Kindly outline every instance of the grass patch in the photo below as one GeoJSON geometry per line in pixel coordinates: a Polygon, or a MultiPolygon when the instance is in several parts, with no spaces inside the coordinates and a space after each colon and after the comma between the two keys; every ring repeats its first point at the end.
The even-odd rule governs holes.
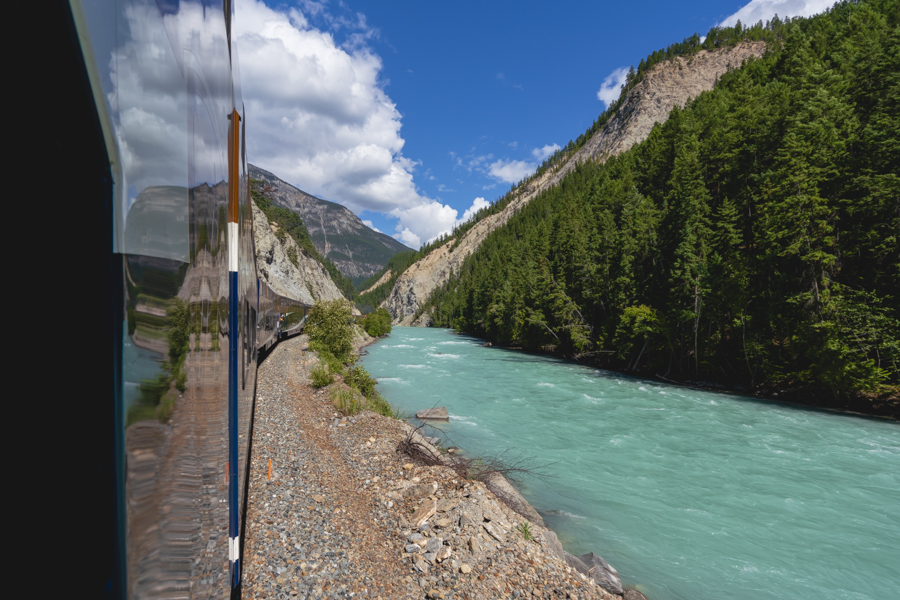
{"type": "Polygon", "coordinates": [[[326,386],[334,382],[334,376],[327,364],[320,363],[319,365],[312,370],[310,375],[312,386],[318,389],[326,386]]]}
{"type": "Polygon", "coordinates": [[[340,386],[331,387],[330,396],[334,408],[346,416],[350,416],[354,415],[365,408],[365,399],[357,391],[340,386]]]}

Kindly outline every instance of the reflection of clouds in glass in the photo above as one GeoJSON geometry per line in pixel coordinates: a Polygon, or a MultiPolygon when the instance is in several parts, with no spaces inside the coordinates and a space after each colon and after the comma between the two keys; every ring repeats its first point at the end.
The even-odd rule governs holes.
{"type": "MultiPolygon", "coordinates": [[[[187,187],[189,156],[197,166],[219,164],[226,160],[224,142],[227,132],[227,122],[222,117],[230,113],[232,102],[230,67],[222,11],[205,10],[199,2],[181,2],[177,11],[162,16],[155,2],[136,0],[123,6],[119,26],[120,39],[126,39],[115,51],[109,66],[114,88],[108,99],[114,110],[118,136],[128,187],[137,193],[129,193],[128,204],[147,186],[174,185],[187,187]],[[208,123],[202,136],[189,140],[189,131],[199,112],[208,123]]],[[[222,178],[224,172],[212,173],[201,167],[202,173],[195,173],[195,183],[205,182],[214,184],[212,177],[222,178]]]]}
{"type": "Polygon", "coordinates": [[[380,77],[383,61],[364,43],[373,33],[360,15],[356,21],[340,21],[340,26],[356,30],[349,43],[338,44],[331,32],[314,27],[301,11],[335,24],[324,5],[303,3],[301,9],[285,8],[274,9],[257,0],[245,0],[237,6],[234,37],[240,45],[243,89],[252,134],[248,138],[249,160],[307,191],[343,203],[356,212],[367,210],[393,216],[397,221],[395,237],[414,247],[452,228],[459,213],[454,208],[427,197],[412,181],[417,162],[402,156],[401,115],[384,89],[385,83],[380,77]]]}
{"type": "Polygon", "coordinates": [[[155,1],[133,0],[122,4],[117,27],[119,43],[108,63],[109,77],[112,87],[108,93],[124,174],[125,197],[121,198],[125,224],[125,252],[186,260],[188,189],[205,184],[214,186],[226,179],[228,118],[234,104],[229,55],[222,11],[205,10],[199,2],[180,2],[162,15],[155,1]]]}
{"type": "Polygon", "coordinates": [[[160,15],[155,3],[131,2],[123,8],[119,31],[126,41],[117,48],[110,63],[111,78],[114,88],[108,100],[115,111],[114,117],[125,176],[130,191],[128,201],[129,207],[135,198],[132,194],[152,185],[187,185],[187,109],[184,81],[160,15]]]}

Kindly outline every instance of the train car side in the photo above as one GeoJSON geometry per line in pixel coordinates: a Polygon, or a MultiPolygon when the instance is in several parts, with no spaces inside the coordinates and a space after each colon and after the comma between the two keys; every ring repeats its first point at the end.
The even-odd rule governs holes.
{"type": "Polygon", "coordinates": [[[111,326],[110,468],[114,473],[115,559],[103,596],[117,598],[224,598],[240,592],[241,518],[245,504],[250,433],[259,353],[284,337],[301,333],[309,306],[279,295],[258,279],[249,200],[246,148],[247,122],[231,29],[236,15],[231,0],[158,2],[139,0],[98,3],[70,0],[64,12],[79,48],[94,109],[75,117],[96,124],[97,162],[109,165],[109,183],[99,191],[98,203],[108,207],[110,238],[111,326]]]}

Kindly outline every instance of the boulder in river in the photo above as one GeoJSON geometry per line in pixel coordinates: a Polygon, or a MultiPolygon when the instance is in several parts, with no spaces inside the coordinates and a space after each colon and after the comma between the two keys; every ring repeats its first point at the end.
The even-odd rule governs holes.
{"type": "Polygon", "coordinates": [[[578,557],[565,552],[565,558],[568,565],[585,575],[592,578],[594,582],[607,591],[613,594],[622,595],[624,591],[622,587],[618,572],[601,557],[591,552],[578,557]]]}
{"type": "Polygon", "coordinates": [[[423,420],[449,421],[449,415],[446,407],[436,407],[416,412],[416,418],[423,420]]]}

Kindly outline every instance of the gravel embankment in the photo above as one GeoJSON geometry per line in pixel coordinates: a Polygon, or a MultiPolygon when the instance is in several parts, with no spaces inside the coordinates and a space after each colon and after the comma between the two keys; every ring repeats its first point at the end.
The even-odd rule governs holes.
{"type": "Polygon", "coordinates": [[[516,528],[523,519],[496,499],[481,483],[462,480],[449,468],[419,466],[396,450],[411,428],[407,424],[367,412],[348,418],[339,417],[331,405],[327,390],[316,390],[308,384],[308,373],[317,363],[316,353],[306,352],[306,335],[279,344],[259,369],[244,559],[243,594],[247,599],[342,598],[434,598],[470,600],[488,598],[616,598],[568,566],[547,546],[544,529],[532,525],[535,540],[527,540],[516,528]]]}

